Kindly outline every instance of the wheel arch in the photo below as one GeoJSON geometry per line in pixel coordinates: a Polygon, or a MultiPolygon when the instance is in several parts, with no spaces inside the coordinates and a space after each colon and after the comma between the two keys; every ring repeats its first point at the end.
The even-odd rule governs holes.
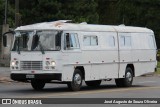
{"type": "Polygon", "coordinates": [[[75,69],[79,69],[80,70],[82,74],[82,77],[85,81],[85,70],[83,66],[76,66],[75,69]]]}

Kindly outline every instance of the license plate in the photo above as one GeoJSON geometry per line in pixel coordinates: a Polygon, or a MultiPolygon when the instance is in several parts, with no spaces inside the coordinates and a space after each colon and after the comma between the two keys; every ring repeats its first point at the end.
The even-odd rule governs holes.
{"type": "Polygon", "coordinates": [[[26,78],[32,79],[30,78],[35,78],[35,75],[26,75],[26,78]]]}

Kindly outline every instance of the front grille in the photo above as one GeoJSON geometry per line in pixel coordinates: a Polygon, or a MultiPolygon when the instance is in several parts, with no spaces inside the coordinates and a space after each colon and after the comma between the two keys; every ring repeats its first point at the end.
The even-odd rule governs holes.
{"type": "Polygon", "coordinates": [[[42,70],[42,61],[22,61],[21,60],[20,65],[21,70],[42,70]]]}

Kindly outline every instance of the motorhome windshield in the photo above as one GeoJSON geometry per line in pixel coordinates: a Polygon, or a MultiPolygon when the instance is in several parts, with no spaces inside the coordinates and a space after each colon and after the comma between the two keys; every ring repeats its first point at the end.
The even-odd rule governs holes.
{"type": "Polygon", "coordinates": [[[61,32],[57,31],[30,31],[24,32],[25,31],[21,32],[20,31],[20,35],[15,35],[15,40],[12,51],[43,51],[41,50],[46,51],[51,51],[60,50],[61,44],[61,32]]]}

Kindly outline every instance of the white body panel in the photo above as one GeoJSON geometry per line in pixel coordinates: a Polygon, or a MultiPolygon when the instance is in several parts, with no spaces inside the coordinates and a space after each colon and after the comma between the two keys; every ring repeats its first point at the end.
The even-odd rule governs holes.
{"type": "MultiPolygon", "coordinates": [[[[76,67],[83,67],[85,72],[84,76],[85,81],[96,80],[101,80],[111,78],[123,78],[125,74],[125,70],[128,64],[132,64],[134,67],[134,72],[135,76],[138,76],[152,72],[153,72],[156,67],[156,46],[154,38],[154,32],[146,28],[131,27],[121,26],[115,26],[95,25],[71,24],[56,22],[51,22],[49,23],[43,23],[25,26],[20,27],[16,29],[17,31],[26,30],[59,30],[63,31],[62,38],[62,46],[61,51],[46,51],[44,55],[40,52],[24,52],[22,51],[20,55],[16,52],[11,52],[11,61],[16,58],[20,61],[43,61],[43,68],[47,57],[51,59],[49,60],[54,60],[56,63],[56,67],[52,70],[34,70],[34,74],[43,74],[48,73],[52,74],[57,73],[63,74],[62,75],[61,81],[72,81],[73,74],[76,67]],[[78,37],[80,48],[75,50],[64,50],[63,46],[64,46],[64,33],[77,33],[78,37]],[[93,36],[97,36],[98,40],[98,46],[84,46],[84,37],[85,35],[93,36]],[[123,36],[124,40],[128,40],[129,42],[125,41],[127,46],[123,46],[123,36]],[[149,42],[151,35],[153,40],[153,41],[149,42]],[[112,38],[114,41],[112,44],[112,38]],[[154,44],[149,44],[152,42],[154,44]],[[153,45],[155,46],[149,46],[153,45]]],[[[11,70],[11,73],[33,74],[32,70],[11,70]]]]}

